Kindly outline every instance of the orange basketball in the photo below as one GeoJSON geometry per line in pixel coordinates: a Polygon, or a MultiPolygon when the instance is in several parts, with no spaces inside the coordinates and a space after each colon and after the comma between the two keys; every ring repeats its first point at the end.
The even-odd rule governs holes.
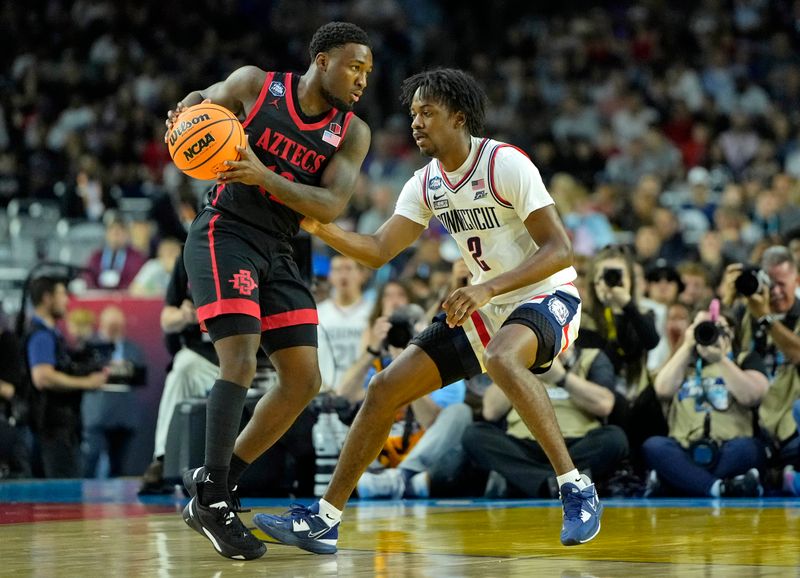
{"type": "Polygon", "coordinates": [[[218,173],[226,171],[225,161],[238,160],[239,156],[236,146],[244,146],[245,134],[242,125],[233,113],[224,107],[210,103],[202,103],[190,107],[181,113],[169,134],[168,143],[169,152],[177,168],[191,177],[204,180],[215,179],[218,173]]]}

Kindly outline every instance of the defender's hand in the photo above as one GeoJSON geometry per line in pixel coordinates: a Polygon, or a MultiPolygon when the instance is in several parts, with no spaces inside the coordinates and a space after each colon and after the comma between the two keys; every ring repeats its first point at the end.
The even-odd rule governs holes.
{"type": "Polygon", "coordinates": [[[235,161],[225,161],[225,165],[229,167],[228,170],[217,175],[217,181],[222,184],[239,182],[246,185],[254,185],[263,186],[265,174],[270,172],[257,157],[249,145],[249,135],[246,135],[245,147],[235,147],[240,154],[239,160],[235,161]]]}
{"type": "Polygon", "coordinates": [[[447,314],[446,319],[448,326],[452,328],[462,325],[470,315],[480,307],[486,304],[493,297],[492,291],[482,284],[459,288],[453,291],[443,304],[443,308],[447,314]]]}

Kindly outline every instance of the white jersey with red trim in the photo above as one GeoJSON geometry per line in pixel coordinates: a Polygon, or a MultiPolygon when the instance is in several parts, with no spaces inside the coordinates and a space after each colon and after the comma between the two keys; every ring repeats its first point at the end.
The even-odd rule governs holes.
{"type": "MultiPolygon", "coordinates": [[[[531,213],[554,203],[536,167],[524,153],[515,147],[495,140],[472,137],[470,153],[464,163],[455,172],[445,172],[436,158],[415,173],[404,186],[396,204],[395,213],[427,227],[432,216],[436,216],[455,240],[472,274],[472,284],[485,282],[520,265],[539,249],[523,223],[531,213]]],[[[576,272],[571,265],[535,284],[493,297],[491,304],[503,304],[519,302],[536,295],[546,294],[576,278],[576,272]]]]}

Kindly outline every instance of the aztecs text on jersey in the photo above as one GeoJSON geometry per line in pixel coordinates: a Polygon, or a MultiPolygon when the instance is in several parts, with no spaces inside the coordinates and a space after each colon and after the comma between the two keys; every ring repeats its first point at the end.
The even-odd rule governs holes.
{"type": "MultiPolygon", "coordinates": [[[[323,171],[343,140],[353,113],[341,111],[335,108],[314,117],[303,115],[297,97],[298,75],[290,73],[268,72],[257,100],[243,123],[251,148],[264,165],[289,180],[313,186],[319,186],[323,171]]],[[[231,183],[214,186],[208,195],[208,204],[217,210],[253,225],[279,238],[288,239],[297,233],[302,216],[282,203],[262,187],[231,183]]]]}

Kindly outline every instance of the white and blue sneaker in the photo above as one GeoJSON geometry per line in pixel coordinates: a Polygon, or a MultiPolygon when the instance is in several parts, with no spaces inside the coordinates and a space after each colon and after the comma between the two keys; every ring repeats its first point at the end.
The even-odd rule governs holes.
{"type": "Polygon", "coordinates": [[[564,511],[561,535],[561,541],[564,546],[578,545],[592,540],[600,531],[600,523],[603,507],[598,498],[595,486],[587,476],[581,475],[582,485],[570,482],[564,484],[559,488],[564,511]]]}
{"type": "Polygon", "coordinates": [[[256,514],[253,518],[254,525],[274,539],[283,544],[295,546],[308,551],[319,554],[332,554],[337,551],[338,529],[340,521],[325,520],[319,512],[319,501],[308,507],[297,504],[292,504],[287,512],[280,516],[268,514],[256,514]]]}

